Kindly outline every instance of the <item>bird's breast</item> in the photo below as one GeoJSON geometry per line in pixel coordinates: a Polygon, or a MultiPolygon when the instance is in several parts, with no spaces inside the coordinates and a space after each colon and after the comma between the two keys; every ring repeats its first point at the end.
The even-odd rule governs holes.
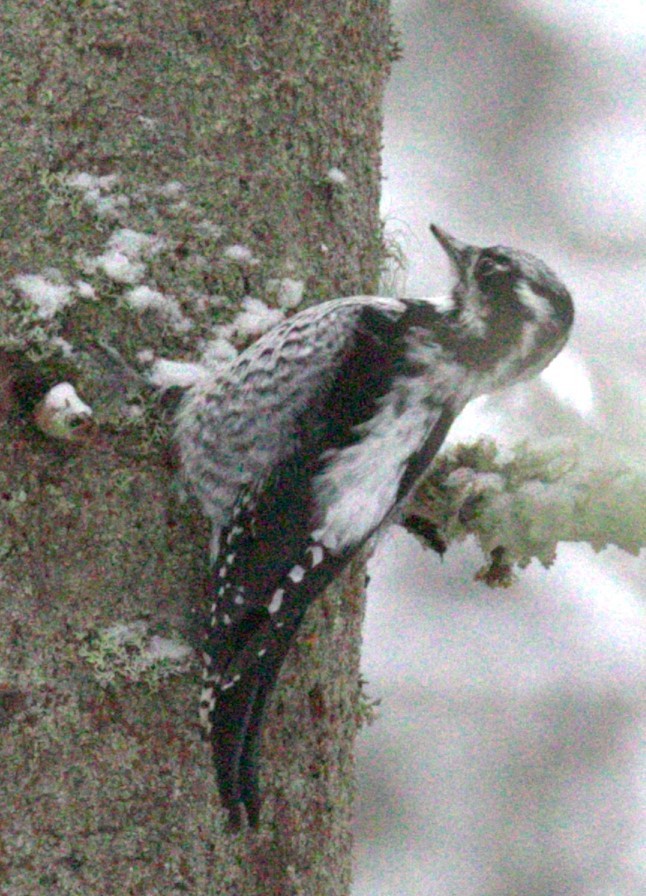
{"type": "Polygon", "coordinates": [[[318,523],[313,537],[331,551],[338,553],[362,542],[374,532],[394,509],[401,480],[409,460],[423,445],[442,409],[441,404],[429,402],[429,387],[422,376],[414,380],[397,382],[388,395],[383,398],[375,414],[357,428],[357,440],[347,446],[335,449],[324,456],[322,469],[315,478],[313,488],[318,523]]]}

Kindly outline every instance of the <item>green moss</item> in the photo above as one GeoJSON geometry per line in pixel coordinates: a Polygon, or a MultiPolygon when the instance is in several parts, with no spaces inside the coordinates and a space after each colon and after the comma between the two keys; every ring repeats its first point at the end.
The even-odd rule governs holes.
{"type": "Polygon", "coordinates": [[[186,672],[193,651],[178,640],[158,639],[156,643],[161,646],[156,651],[145,622],[137,621],[129,624],[116,624],[104,629],[80,636],[83,642],[79,648],[79,654],[92,668],[95,680],[104,687],[117,684],[120,679],[130,683],[142,683],[152,690],[157,690],[161,682],[170,677],[186,672]]]}

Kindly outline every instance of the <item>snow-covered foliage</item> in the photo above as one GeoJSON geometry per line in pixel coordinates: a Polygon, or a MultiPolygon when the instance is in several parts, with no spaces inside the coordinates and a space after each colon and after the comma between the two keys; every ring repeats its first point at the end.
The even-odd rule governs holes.
{"type": "Polygon", "coordinates": [[[635,555],[646,543],[646,480],[637,470],[598,468],[580,465],[575,449],[561,444],[530,450],[525,444],[517,447],[510,458],[503,457],[493,442],[481,440],[472,446],[457,445],[439,458],[430,476],[418,494],[409,512],[428,520],[448,542],[474,534],[490,562],[478,575],[490,585],[509,585],[513,564],[524,568],[535,558],[547,567],[555,560],[558,542],[586,542],[597,552],[612,544],[635,555]]]}

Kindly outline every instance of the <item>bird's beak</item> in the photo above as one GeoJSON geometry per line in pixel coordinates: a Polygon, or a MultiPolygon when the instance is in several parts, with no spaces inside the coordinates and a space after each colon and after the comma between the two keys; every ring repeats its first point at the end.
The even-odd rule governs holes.
{"type": "Polygon", "coordinates": [[[457,274],[460,276],[467,272],[474,255],[480,252],[478,248],[465,243],[457,239],[433,224],[431,224],[430,229],[432,233],[444,250],[457,274]]]}

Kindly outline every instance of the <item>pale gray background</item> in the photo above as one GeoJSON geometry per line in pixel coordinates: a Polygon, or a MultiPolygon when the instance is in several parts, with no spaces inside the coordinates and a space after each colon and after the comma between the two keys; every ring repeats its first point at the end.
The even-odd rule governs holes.
{"type": "MultiPolygon", "coordinates": [[[[634,896],[645,891],[646,828],[643,691],[644,673],[643,594],[644,562],[610,549],[597,556],[586,546],[562,546],[552,570],[533,565],[509,591],[490,591],[472,580],[481,561],[473,545],[452,548],[442,563],[396,528],[384,536],[372,564],[363,666],[371,694],[382,698],[379,721],[360,736],[359,748],[358,842],[354,896],[571,896],[634,896]]],[[[486,3],[395,0],[394,13],[403,36],[404,58],[395,66],[386,101],[383,216],[410,261],[398,291],[411,295],[440,294],[449,283],[446,261],[426,230],[431,219],[463,239],[484,244],[500,242],[534,251],[556,269],[576,296],[577,321],[570,347],[542,380],[469,410],[452,433],[453,439],[486,432],[511,443],[525,437],[569,437],[600,461],[644,463],[644,284],[646,280],[646,141],[644,81],[646,6],[634,2],[531,0],[486,3]]]]}

